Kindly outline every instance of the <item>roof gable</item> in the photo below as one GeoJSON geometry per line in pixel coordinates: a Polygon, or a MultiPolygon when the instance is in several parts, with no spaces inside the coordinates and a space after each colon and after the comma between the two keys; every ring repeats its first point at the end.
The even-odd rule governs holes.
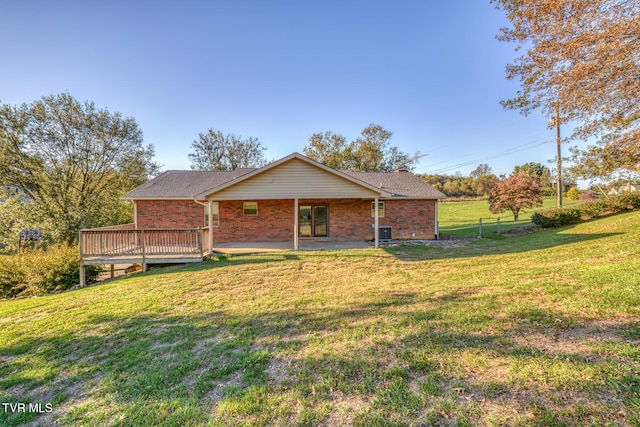
{"type": "Polygon", "coordinates": [[[211,188],[197,195],[198,199],[210,198],[219,200],[242,199],[312,198],[364,198],[389,196],[387,192],[374,185],[362,181],[357,178],[321,164],[297,153],[293,154],[235,179],[211,188]]]}
{"type": "Polygon", "coordinates": [[[409,172],[355,172],[343,170],[335,170],[297,153],[293,154],[260,168],[249,168],[230,171],[182,171],[172,170],[164,172],[142,185],[124,195],[122,199],[135,200],[190,199],[203,200],[209,197],[213,199],[227,200],[288,198],[385,198],[442,199],[448,197],[431,187],[420,178],[409,172]]]}

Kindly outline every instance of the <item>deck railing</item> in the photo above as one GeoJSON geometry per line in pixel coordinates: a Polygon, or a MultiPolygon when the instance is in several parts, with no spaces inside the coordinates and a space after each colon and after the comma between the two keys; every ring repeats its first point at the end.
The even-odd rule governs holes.
{"type": "Polygon", "coordinates": [[[209,230],[200,228],[192,229],[134,229],[132,224],[94,229],[79,230],[80,253],[80,285],[85,287],[85,266],[93,264],[111,264],[111,273],[113,278],[114,264],[127,263],[141,263],[144,272],[149,264],[179,263],[186,262],[198,262],[203,260],[205,251],[209,251],[208,236],[209,230]]]}
{"type": "Polygon", "coordinates": [[[142,257],[163,256],[174,255],[197,256],[202,257],[206,244],[203,238],[203,229],[126,229],[104,228],[102,229],[80,230],[80,250],[82,258],[95,257],[137,256],[142,257]]]}

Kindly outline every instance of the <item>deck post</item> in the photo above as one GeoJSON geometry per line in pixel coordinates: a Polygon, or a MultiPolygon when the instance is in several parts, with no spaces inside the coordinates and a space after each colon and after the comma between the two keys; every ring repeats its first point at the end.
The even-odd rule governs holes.
{"type": "Polygon", "coordinates": [[[115,277],[115,266],[116,265],[112,264],[110,266],[110,277],[113,278],[115,277]]]}
{"type": "Polygon", "coordinates": [[[80,257],[79,264],[79,275],[80,287],[85,287],[86,284],[85,271],[83,259],[83,247],[82,230],[78,230],[79,253],[80,257]]]}
{"type": "Polygon", "coordinates": [[[204,257],[204,250],[203,233],[203,229],[199,227],[198,229],[199,237],[200,256],[201,259],[205,258],[204,257]]]}
{"type": "Polygon", "coordinates": [[[83,262],[82,259],[79,263],[79,273],[80,283],[80,287],[84,287],[86,286],[85,267],[83,262]]]}
{"type": "Polygon", "coordinates": [[[140,234],[142,242],[142,262],[141,266],[143,272],[146,272],[146,250],[145,233],[143,228],[141,231],[140,229],[140,234]]]}

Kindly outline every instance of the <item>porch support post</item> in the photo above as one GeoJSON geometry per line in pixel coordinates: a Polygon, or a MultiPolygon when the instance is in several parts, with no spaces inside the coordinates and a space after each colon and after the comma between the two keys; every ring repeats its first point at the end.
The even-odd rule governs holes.
{"type": "Polygon", "coordinates": [[[298,215],[299,207],[299,202],[298,198],[294,198],[294,240],[293,238],[294,245],[294,251],[298,251],[299,249],[298,235],[299,221],[299,213],[298,215]]]}
{"type": "Polygon", "coordinates": [[[212,208],[212,201],[208,199],[208,245],[209,255],[213,255],[213,229],[212,208]]]}
{"type": "Polygon", "coordinates": [[[379,201],[378,197],[375,197],[374,208],[374,244],[375,248],[379,248],[379,222],[378,207],[379,201]]]}
{"type": "Polygon", "coordinates": [[[439,200],[436,199],[435,204],[435,217],[434,234],[435,240],[438,240],[439,238],[439,229],[438,210],[438,204],[439,200]]]}

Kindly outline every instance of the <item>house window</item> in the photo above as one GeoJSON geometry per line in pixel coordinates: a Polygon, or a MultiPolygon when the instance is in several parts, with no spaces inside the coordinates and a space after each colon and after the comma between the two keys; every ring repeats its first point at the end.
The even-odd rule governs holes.
{"type": "Polygon", "coordinates": [[[246,216],[256,216],[258,213],[258,203],[256,202],[243,202],[243,214],[246,216]]]}
{"type": "MultiPolygon", "coordinates": [[[[219,226],[219,202],[211,202],[212,218],[212,226],[217,227],[219,226]]],[[[207,227],[209,226],[209,214],[208,216],[209,211],[208,206],[204,205],[204,226],[207,227]]]]}
{"type": "MultiPolygon", "coordinates": [[[[379,200],[378,205],[378,217],[381,218],[385,216],[385,202],[380,202],[379,200]]],[[[371,203],[371,217],[375,217],[375,201],[371,203]]]]}

